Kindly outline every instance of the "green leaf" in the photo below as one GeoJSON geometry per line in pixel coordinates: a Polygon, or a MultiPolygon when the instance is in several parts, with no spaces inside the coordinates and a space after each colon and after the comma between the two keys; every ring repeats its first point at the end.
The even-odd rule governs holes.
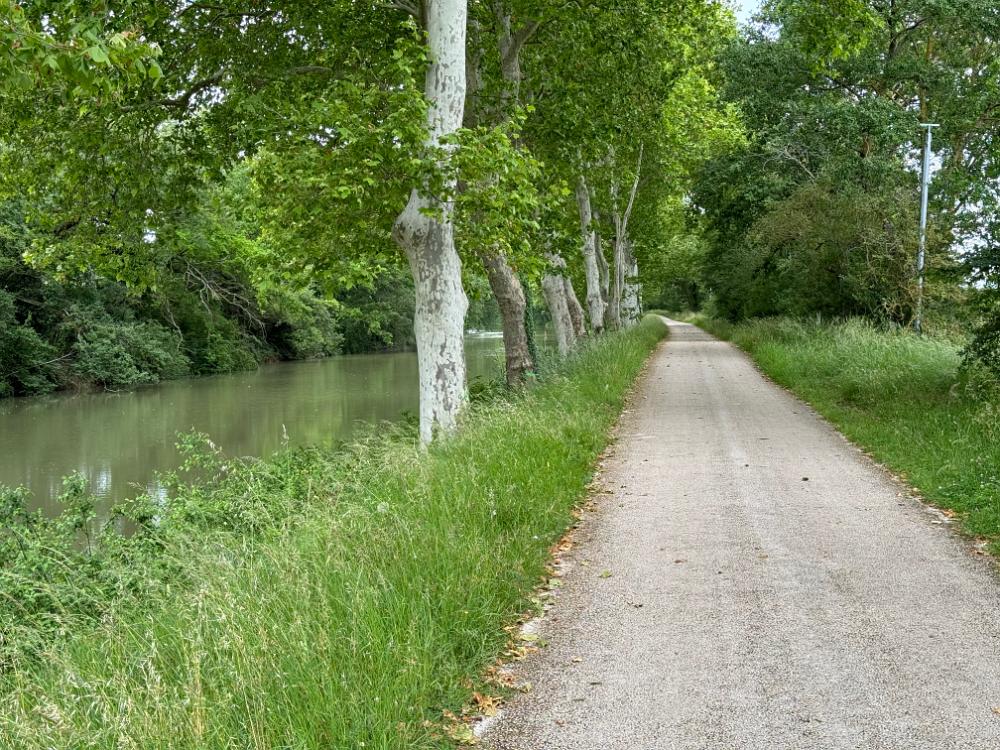
{"type": "Polygon", "coordinates": [[[95,45],[87,49],[86,53],[91,59],[93,61],[98,64],[110,64],[110,58],[105,50],[100,46],[95,45]]]}

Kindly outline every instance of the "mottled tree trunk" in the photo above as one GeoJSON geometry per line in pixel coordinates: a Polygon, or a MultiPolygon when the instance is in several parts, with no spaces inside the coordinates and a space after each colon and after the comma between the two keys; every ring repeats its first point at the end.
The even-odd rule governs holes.
{"type": "Polygon", "coordinates": [[[618,331],[621,327],[621,302],[624,283],[624,239],[619,239],[620,235],[615,238],[610,284],[608,310],[608,329],[618,331]]]}
{"type": "MultiPolygon", "coordinates": [[[[415,285],[415,306],[414,325],[418,356],[420,412],[420,440],[425,444],[430,443],[438,430],[447,433],[456,429],[458,417],[467,400],[466,369],[464,350],[464,323],[468,302],[462,285],[461,262],[454,244],[453,202],[436,199],[418,187],[411,192],[407,206],[396,220],[392,235],[408,258],[415,285]]],[[[428,109],[428,145],[438,147],[443,137],[461,128],[466,94],[466,38],[467,0],[425,0],[425,22],[431,63],[426,74],[425,92],[430,105],[428,109]]]]}
{"type": "MultiPolygon", "coordinates": [[[[604,303],[604,325],[605,329],[610,330],[612,326],[610,318],[610,268],[604,250],[604,243],[600,232],[595,233],[595,245],[596,253],[600,274],[601,296],[604,303]]],[[[595,221],[599,221],[599,214],[595,210],[595,221]]]]}
{"type": "Polygon", "coordinates": [[[596,234],[593,223],[590,194],[585,177],[581,175],[577,183],[576,194],[583,241],[583,254],[586,285],[586,298],[591,328],[594,333],[600,333],[604,330],[605,304],[601,292],[600,270],[597,258],[596,241],[596,234]]]}
{"type": "Polygon", "coordinates": [[[518,386],[524,383],[526,374],[535,368],[532,360],[526,326],[526,298],[520,281],[502,253],[495,253],[491,255],[483,254],[482,259],[492,291],[499,307],[502,322],[506,369],[506,381],[511,386],[518,386]]]}
{"type": "MultiPolygon", "coordinates": [[[[494,249],[480,254],[492,291],[497,302],[501,316],[505,354],[507,383],[513,387],[522,385],[528,372],[534,369],[526,326],[526,304],[524,290],[519,277],[503,253],[494,249]]],[[[508,120],[518,102],[522,74],[520,66],[520,50],[534,26],[524,27],[516,33],[512,30],[510,14],[504,2],[495,2],[493,7],[500,30],[498,41],[504,87],[502,92],[500,112],[492,114],[492,119],[508,120]]],[[[470,68],[472,75],[470,93],[477,97],[481,84],[481,60],[477,58],[470,68]]],[[[481,50],[476,54],[481,57],[481,50]]]]}
{"type": "Polygon", "coordinates": [[[641,316],[641,286],[637,283],[638,273],[638,264],[634,254],[634,247],[629,243],[627,249],[628,253],[626,263],[628,272],[625,281],[621,311],[622,322],[626,326],[636,325],[641,316]]]}
{"type": "Polygon", "coordinates": [[[570,315],[572,321],[574,332],[577,338],[584,336],[586,332],[585,312],[575,292],[571,279],[568,276],[564,278],[565,292],[570,315]]]}
{"type": "MultiPolygon", "coordinates": [[[[604,254],[602,237],[598,231],[595,231],[595,248],[600,277],[600,286],[602,299],[607,306],[610,280],[608,263],[604,254]]],[[[599,221],[599,215],[595,210],[595,221],[599,221]]]]}
{"type": "Polygon", "coordinates": [[[565,267],[565,261],[557,255],[549,254],[548,258],[551,268],[542,279],[542,288],[551,316],[558,349],[561,356],[565,356],[574,348],[576,341],[576,335],[567,295],[566,279],[561,272],[565,267]]]}
{"type": "Polygon", "coordinates": [[[610,267],[610,276],[608,302],[607,322],[609,330],[617,330],[621,328],[621,300],[624,283],[624,266],[625,262],[624,253],[625,240],[624,233],[624,225],[619,208],[619,193],[617,181],[613,181],[611,187],[611,196],[613,209],[612,214],[615,235],[613,242],[612,260],[610,267]]]}
{"type": "Polygon", "coordinates": [[[623,212],[619,206],[619,189],[617,180],[612,180],[611,193],[615,234],[613,263],[609,305],[609,326],[619,330],[622,326],[622,298],[626,288],[626,276],[632,269],[631,243],[628,237],[628,228],[640,184],[644,145],[640,144],[636,172],[627,203],[623,212]]]}

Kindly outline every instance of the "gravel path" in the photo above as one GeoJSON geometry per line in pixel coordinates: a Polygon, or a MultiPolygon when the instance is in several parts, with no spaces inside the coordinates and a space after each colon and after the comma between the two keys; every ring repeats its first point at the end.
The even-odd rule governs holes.
{"type": "Polygon", "coordinates": [[[581,527],[562,587],[537,632],[548,645],[515,668],[534,688],[513,700],[485,736],[486,745],[500,750],[589,749],[765,750],[875,748],[887,750],[1000,750],[1000,581],[991,565],[801,403],[763,378],[742,353],[693,327],[671,322],[671,341],[658,351],[621,426],[621,436],[601,475],[607,494],[581,527]]]}

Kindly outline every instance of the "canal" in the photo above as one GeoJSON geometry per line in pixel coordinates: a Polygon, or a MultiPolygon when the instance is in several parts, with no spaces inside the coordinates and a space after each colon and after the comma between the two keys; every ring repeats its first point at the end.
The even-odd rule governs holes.
{"type": "MultiPolygon", "coordinates": [[[[145,491],[156,491],[155,472],[175,469],[181,461],[176,445],[178,434],[194,430],[207,434],[229,456],[267,456],[285,443],[299,445],[351,438],[362,423],[400,419],[404,412],[417,412],[417,366],[415,352],[332,357],[324,360],[270,364],[251,372],[175,381],[122,393],[59,394],[43,397],[0,400],[0,485],[29,488],[35,506],[54,513],[64,477],[76,472],[85,477],[105,508],[115,501],[145,491]]],[[[470,335],[466,341],[469,379],[498,377],[502,366],[502,342],[498,335],[470,335]]]]}

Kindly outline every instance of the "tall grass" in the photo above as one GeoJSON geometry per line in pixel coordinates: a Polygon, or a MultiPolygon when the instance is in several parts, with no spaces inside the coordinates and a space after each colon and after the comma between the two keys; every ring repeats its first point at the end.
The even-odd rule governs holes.
{"type": "Polygon", "coordinates": [[[950,341],[915,335],[907,331],[882,329],[858,319],[829,325],[782,319],[767,319],[734,325],[701,317],[691,321],[746,350],[768,376],[806,400],[856,443],[868,450],[875,458],[900,474],[930,502],[956,513],[969,533],[988,539],[1000,555],[1000,400],[996,386],[984,373],[962,370],[958,345],[950,341]]]}
{"type": "Polygon", "coordinates": [[[342,452],[311,452],[304,458],[261,466],[269,480],[257,482],[252,471],[224,484],[227,505],[260,506],[262,488],[282,495],[281,504],[295,507],[284,520],[248,534],[203,524],[199,536],[173,534],[164,552],[175,572],[166,582],[108,608],[103,621],[81,626],[53,641],[43,659],[23,662],[0,676],[0,745],[16,748],[199,749],[427,748],[445,746],[435,729],[443,708],[457,709],[469,695],[469,679],[497,656],[506,643],[503,627],[527,607],[530,593],[543,574],[550,545],[567,527],[632,382],[665,329],[659,321],[648,317],[637,329],[589,343],[562,368],[526,394],[478,405],[468,416],[459,435],[421,452],[410,437],[373,437],[342,452]],[[274,471],[286,472],[276,489],[274,471]]]}

